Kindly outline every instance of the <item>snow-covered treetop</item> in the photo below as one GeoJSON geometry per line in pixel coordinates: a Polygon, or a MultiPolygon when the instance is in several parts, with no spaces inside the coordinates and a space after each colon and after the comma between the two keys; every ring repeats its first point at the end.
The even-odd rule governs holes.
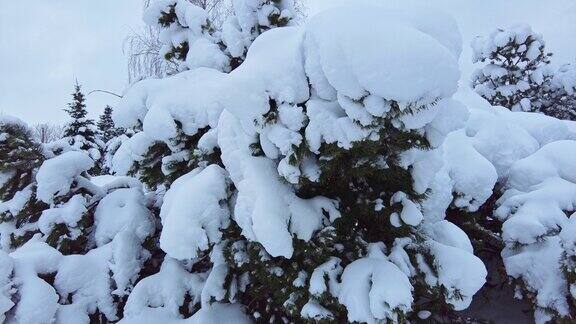
{"type": "Polygon", "coordinates": [[[396,101],[404,105],[429,103],[440,97],[447,97],[456,91],[459,72],[457,62],[460,47],[452,45],[460,36],[452,20],[436,21],[434,29],[421,22],[395,17],[395,13],[376,7],[357,15],[349,15],[347,11],[353,10],[361,11],[366,9],[352,7],[345,10],[333,10],[314,17],[306,27],[293,27],[270,31],[258,39],[250,49],[246,62],[238,69],[227,75],[210,70],[200,69],[159,80],[147,80],[140,82],[130,89],[122,103],[114,112],[114,120],[120,127],[133,127],[141,123],[147,135],[154,139],[166,139],[175,134],[175,121],[181,122],[184,133],[192,136],[197,129],[207,125],[214,126],[223,107],[228,109],[250,125],[270,109],[269,102],[270,97],[280,102],[295,104],[307,101],[310,97],[307,77],[313,85],[317,96],[323,99],[334,100],[337,92],[354,100],[361,100],[371,94],[370,100],[376,101],[380,98],[396,101]],[[395,33],[383,33],[379,31],[391,29],[395,33]],[[404,35],[401,39],[396,34],[404,35]]]}
{"type": "Polygon", "coordinates": [[[566,64],[559,68],[559,70],[555,73],[553,81],[556,86],[563,89],[568,95],[573,96],[576,94],[576,63],[572,63],[570,64],[566,64]]]}
{"type": "Polygon", "coordinates": [[[476,71],[473,77],[473,86],[478,93],[493,105],[500,105],[509,109],[525,111],[534,111],[540,109],[538,99],[545,96],[542,85],[550,80],[552,72],[549,66],[551,53],[545,52],[545,43],[541,35],[536,33],[527,25],[517,25],[507,29],[499,29],[493,32],[487,37],[477,37],[472,41],[473,57],[473,62],[487,62],[486,65],[476,71]]]}
{"type": "Polygon", "coordinates": [[[220,8],[207,8],[213,6],[222,6],[221,2],[205,3],[203,8],[187,0],[159,0],[151,2],[144,14],[144,20],[148,25],[157,26],[160,30],[160,40],[163,44],[161,52],[167,60],[177,63],[179,71],[201,67],[208,67],[223,71],[230,71],[240,65],[244,59],[247,51],[251,44],[257,36],[269,29],[288,25],[294,14],[294,5],[293,0],[232,0],[229,16],[221,26],[217,26],[210,18],[207,10],[224,10],[220,8]]]}
{"type": "Polygon", "coordinates": [[[541,50],[545,45],[542,35],[534,32],[529,25],[516,25],[507,29],[498,29],[494,31],[487,37],[477,37],[472,41],[473,55],[473,61],[475,62],[493,59],[506,59],[508,54],[519,53],[526,58],[518,63],[524,65],[528,64],[532,61],[536,60],[541,54],[541,50]],[[497,57],[501,55],[502,57],[497,57]]]}

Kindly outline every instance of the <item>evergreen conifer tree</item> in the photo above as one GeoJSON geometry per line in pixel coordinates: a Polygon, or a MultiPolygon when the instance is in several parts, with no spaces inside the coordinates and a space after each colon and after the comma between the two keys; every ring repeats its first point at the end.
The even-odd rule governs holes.
{"type": "Polygon", "coordinates": [[[108,143],[111,139],[120,135],[124,132],[121,128],[116,128],[112,117],[113,108],[111,106],[107,105],[104,109],[103,113],[101,114],[97,123],[98,130],[99,132],[100,138],[104,143],[108,143]]]}
{"type": "Polygon", "coordinates": [[[178,71],[203,67],[209,67],[224,71],[229,71],[229,60],[220,47],[218,34],[207,13],[204,9],[186,0],[156,1],[150,3],[144,14],[144,19],[147,24],[159,28],[161,32],[160,40],[163,44],[161,52],[165,59],[175,64],[178,71]]]}
{"type": "Polygon", "coordinates": [[[472,44],[474,55],[473,62],[486,62],[485,66],[475,72],[472,82],[473,89],[493,105],[500,105],[512,110],[523,111],[539,111],[548,99],[550,94],[546,90],[552,78],[552,73],[549,66],[552,54],[545,51],[545,44],[541,35],[537,34],[528,26],[522,25],[506,29],[499,29],[491,33],[489,37],[477,37],[472,44]]]}
{"type": "Polygon", "coordinates": [[[161,41],[164,43],[163,52],[167,60],[177,63],[179,71],[201,67],[209,67],[227,72],[239,66],[243,61],[250,45],[261,33],[272,28],[285,26],[289,24],[294,14],[294,2],[289,0],[260,0],[254,1],[238,0],[232,1],[232,15],[219,27],[215,22],[211,21],[206,10],[186,0],[174,0],[170,1],[153,1],[145,12],[145,21],[150,25],[159,27],[162,31],[161,41]]]}
{"type": "Polygon", "coordinates": [[[99,139],[97,127],[94,124],[93,120],[87,117],[88,112],[86,108],[85,97],[81,90],[81,86],[76,82],[74,93],[72,95],[72,100],[65,110],[69,115],[71,120],[66,126],[64,133],[64,140],[67,145],[63,146],[54,145],[57,154],[70,150],[84,151],[97,163],[91,171],[94,175],[100,173],[100,167],[104,143],[99,139]]]}
{"type": "Polygon", "coordinates": [[[471,43],[474,53],[473,62],[482,62],[487,64],[473,74],[472,88],[492,105],[499,105],[515,111],[539,112],[556,118],[572,120],[576,119],[576,96],[574,92],[573,69],[570,64],[562,66],[555,74],[550,66],[550,57],[553,55],[545,50],[545,43],[541,35],[537,34],[528,26],[521,25],[506,29],[499,29],[491,33],[489,37],[478,37],[471,43]]]}
{"type": "Polygon", "coordinates": [[[0,120],[0,260],[0,319],[15,322],[27,321],[38,323],[58,322],[89,323],[105,323],[118,320],[122,315],[122,309],[129,293],[138,279],[147,272],[148,264],[157,262],[153,257],[158,253],[153,240],[155,225],[140,183],[135,179],[123,178],[104,186],[95,185],[87,172],[96,162],[83,150],[70,150],[54,155],[50,146],[46,147],[35,141],[27,125],[15,118],[2,116],[0,120]],[[14,267],[17,258],[25,259],[20,261],[22,266],[14,267]]]}
{"type": "MultiPolygon", "coordinates": [[[[170,39],[165,45],[166,58],[170,60],[178,60],[182,63],[181,70],[192,69],[202,66],[212,67],[224,71],[230,71],[242,63],[250,45],[256,37],[267,30],[288,25],[293,15],[294,6],[291,1],[280,1],[260,0],[255,2],[242,0],[233,2],[233,14],[223,26],[223,30],[216,30],[214,23],[209,20],[206,11],[186,0],[175,0],[173,1],[152,1],[146,11],[144,20],[151,25],[158,25],[166,33],[164,39],[170,39]],[[210,50],[198,48],[199,52],[188,53],[191,41],[210,45],[210,50]],[[201,62],[204,55],[218,58],[209,64],[189,64],[185,62],[201,62]],[[176,44],[172,42],[181,38],[167,36],[184,33],[189,35],[182,43],[176,44]],[[220,62],[220,55],[226,56],[225,68],[220,62]],[[217,44],[218,52],[212,44],[217,44]],[[213,48],[216,52],[210,52],[213,48]]],[[[219,164],[219,148],[212,145],[198,145],[202,139],[214,137],[216,133],[207,125],[201,126],[197,133],[190,135],[183,132],[181,123],[175,120],[178,130],[176,135],[168,141],[156,141],[148,143],[147,153],[133,165],[131,175],[138,174],[141,181],[154,190],[159,187],[168,188],[174,180],[197,167],[213,163],[219,164]]]]}
{"type": "Polygon", "coordinates": [[[555,74],[550,86],[549,92],[551,93],[548,103],[542,108],[542,112],[547,115],[566,120],[576,120],[576,64],[566,64],[561,66],[555,74]]]}
{"type": "Polygon", "coordinates": [[[38,169],[45,159],[42,146],[34,140],[31,131],[25,123],[15,118],[3,116],[0,119],[0,228],[0,240],[2,249],[10,249],[20,246],[37,231],[29,225],[37,221],[42,211],[49,206],[36,198],[36,184],[35,177],[38,169]]]}
{"type": "MultiPolygon", "coordinates": [[[[388,97],[352,82],[360,78],[353,68],[332,76],[329,72],[351,63],[321,45],[355,55],[354,62],[375,59],[366,65],[382,69],[382,75],[392,73],[379,65],[378,54],[367,58],[356,46],[372,48],[374,39],[357,42],[328,35],[342,16],[319,19],[304,38],[296,29],[281,29],[261,38],[254,58],[247,57],[242,68],[227,75],[202,71],[187,71],[163,80],[149,80],[135,85],[126,95],[119,119],[123,127],[140,127],[142,131],[123,143],[116,153],[120,163],[127,157],[135,162],[130,170],[156,192],[162,228],[157,242],[166,255],[160,269],[136,286],[126,305],[126,314],[137,314],[141,309],[162,307],[172,315],[187,317],[220,304],[237,303],[254,322],[375,322],[424,318],[457,320],[456,310],[464,309],[483,283],[486,271],[480,260],[473,256],[467,238],[457,244],[444,240],[444,235],[466,236],[448,221],[423,218],[428,196],[436,194],[415,179],[413,156],[426,155],[441,142],[431,124],[438,111],[450,111],[457,105],[449,98],[458,79],[455,55],[434,40],[437,35],[429,33],[435,58],[419,61],[418,70],[437,69],[440,61],[446,74],[436,76],[429,89],[406,86],[410,99],[389,90],[393,85],[370,82],[388,97]],[[163,284],[172,285],[179,277],[194,283],[168,297],[183,301],[175,305],[164,296],[159,301],[148,288],[163,284]],[[162,93],[180,87],[188,89],[189,96],[162,100],[162,93]],[[459,259],[458,266],[445,258],[453,253],[459,259]],[[225,77],[229,82],[226,89],[216,86],[225,77]],[[234,95],[222,96],[219,91],[233,91],[234,95]]],[[[346,26],[360,33],[367,32],[366,20],[358,17],[346,26]]],[[[398,81],[406,77],[398,72],[398,81]]]]}

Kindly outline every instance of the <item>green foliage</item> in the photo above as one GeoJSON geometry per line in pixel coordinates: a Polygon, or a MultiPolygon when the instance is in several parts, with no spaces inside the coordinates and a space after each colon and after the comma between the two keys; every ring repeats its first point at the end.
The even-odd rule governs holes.
{"type": "Polygon", "coordinates": [[[189,50],[189,46],[188,42],[182,42],[179,46],[173,47],[170,51],[165,54],[165,59],[169,61],[171,61],[175,59],[178,60],[182,61],[186,59],[187,54],[189,50]]]}
{"type": "Polygon", "coordinates": [[[0,223],[12,223],[18,234],[11,234],[11,246],[16,247],[23,244],[38,231],[30,228],[26,225],[36,222],[47,205],[37,200],[35,192],[35,179],[36,171],[45,159],[42,146],[34,140],[30,130],[24,125],[16,123],[0,123],[0,176],[4,178],[0,184],[0,223]],[[2,202],[8,202],[13,199],[22,199],[26,199],[19,211],[1,207],[2,202]]]}
{"type": "MultiPolygon", "coordinates": [[[[297,239],[293,240],[294,252],[292,258],[288,259],[281,257],[271,257],[260,243],[247,241],[236,224],[232,223],[229,228],[225,230],[226,244],[224,248],[224,254],[230,269],[227,280],[227,285],[233,284],[238,285],[245,279],[248,283],[246,287],[242,287],[234,296],[228,296],[247,306],[247,314],[251,314],[254,321],[259,323],[298,322],[305,323],[309,321],[300,317],[300,309],[313,297],[318,299],[336,315],[334,319],[338,322],[346,321],[346,310],[334,297],[327,293],[317,296],[311,295],[306,284],[299,286],[294,283],[301,277],[308,278],[317,267],[325,263],[333,256],[345,257],[336,246],[336,239],[337,235],[334,228],[328,227],[316,235],[308,242],[297,239]]],[[[360,257],[363,252],[361,242],[356,242],[356,257],[360,257]]],[[[343,249],[348,253],[352,250],[343,249]]]]}
{"type": "Polygon", "coordinates": [[[176,4],[173,4],[168,7],[168,11],[163,11],[161,15],[158,20],[158,22],[161,26],[165,27],[169,27],[172,23],[177,22],[177,16],[175,10],[175,8],[176,4]]]}
{"type": "Polygon", "coordinates": [[[154,191],[157,187],[165,182],[165,176],[162,170],[162,157],[168,155],[170,151],[167,145],[162,142],[156,142],[151,146],[149,147],[142,161],[137,162],[133,168],[131,174],[138,172],[139,180],[150,188],[154,191]]]}
{"type": "Polygon", "coordinates": [[[211,152],[206,152],[197,148],[199,140],[211,129],[207,127],[199,129],[197,133],[191,136],[187,135],[183,133],[181,123],[177,122],[178,130],[178,135],[174,138],[170,140],[170,145],[163,142],[158,141],[149,147],[143,159],[133,167],[133,174],[137,173],[141,181],[153,190],[164,184],[168,189],[175,180],[200,166],[205,166],[211,164],[217,164],[222,165],[220,158],[220,152],[217,147],[211,152]]]}
{"type": "Polygon", "coordinates": [[[5,123],[0,123],[0,173],[4,175],[9,176],[7,181],[0,182],[0,201],[6,201],[12,198],[16,192],[22,190],[27,186],[34,181],[35,171],[44,161],[43,149],[40,143],[35,142],[29,129],[24,125],[5,123]]]}
{"type": "MultiPolygon", "coordinates": [[[[318,322],[347,322],[347,309],[333,296],[327,292],[319,296],[312,296],[309,291],[309,277],[313,271],[333,257],[338,258],[343,268],[366,255],[369,243],[383,242],[388,248],[394,246],[396,239],[405,238],[413,242],[404,248],[414,265],[419,257],[434,271],[436,264],[425,243],[425,237],[419,228],[405,224],[398,227],[393,226],[390,221],[391,214],[401,212],[403,205],[390,201],[395,193],[403,191],[411,201],[418,203],[427,196],[414,191],[411,171],[400,164],[400,157],[403,152],[412,149],[428,150],[430,145],[423,133],[414,130],[408,131],[394,125],[392,117],[378,118],[370,128],[375,130],[378,136],[356,142],[347,150],[334,143],[321,145],[319,154],[313,154],[304,142],[298,147],[294,147],[289,163],[297,167],[305,157],[316,158],[320,171],[320,178],[314,182],[302,176],[296,188],[296,195],[304,199],[321,196],[337,201],[341,217],[335,220],[330,226],[315,234],[309,242],[293,239],[294,254],[290,259],[269,256],[260,243],[250,242],[243,238],[236,224],[232,223],[222,236],[226,241],[224,252],[230,267],[228,287],[236,285],[241,279],[250,283],[233,298],[248,307],[247,314],[253,314],[255,322],[263,323],[280,322],[302,323],[319,321],[301,318],[302,307],[312,298],[317,301],[334,316],[318,322]],[[303,285],[294,285],[302,273],[306,279],[303,285]]],[[[416,315],[419,310],[431,310],[438,316],[457,318],[451,305],[446,302],[448,292],[443,286],[430,286],[421,270],[416,269],[417,273],[411,280],[416,292],[413,313],[407,314],[397,313],[401,321],[418,319],[416,315]]],[[[428,105],[410,105],[402,111],[396,102],[391,102],[391,117],[431,107],[435,102],[428,105]]],[[[277,122],[276,105],[272,104],[264,119],[266,124],[277,122]]],[[[258,142],[250,145],[254,155],[262,155],[262,150],[258,142]]]]}
{"type": "Polygon", "coordinates": [[[69,115],[71,120],[67,125],[64,131],[64,137],[67,138],[68,144],[75,149],[79,149],[85,151],[94,159],[98,162],[95,167],[91,170],[91,174],[99,174],[101,171],[101,163],[100,159],[102,155],[103,147],[97,133],[97,129],[93,120],[86,117],[88,113],[86,109],[85,97],[81,90],[81,86],[76,83],[74,92],[72,95],[73,99],[65,110],[69,115]]]}
{"type": "MultiPolygon", "coordinates": [[[[68,104],[68,108],[64,109],[69,115],[72,120],[67,126],[64,132],[64,136],[73,138],[78,135],[83,136],[88,141],[92,140],[96,135],[94,131],[94,122],[90,119],[86,119],[87,113],[85,101],[86,99],[81,90],[81,86],[76,83],[74,93],[72,94],[73,100],[68,104]]],[[[88,146],[83,146],[82,149],[88,149],[88,146]]]]}

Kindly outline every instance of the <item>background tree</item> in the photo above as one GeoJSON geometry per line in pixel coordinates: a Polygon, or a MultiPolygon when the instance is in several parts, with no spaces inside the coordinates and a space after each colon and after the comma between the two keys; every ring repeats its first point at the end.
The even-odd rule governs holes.
{"type": "Polygon", "coordinates": [[[545,43],[541,35],[535,33],[529,26],[521,25],[506,29],[498,29],[486,37],[478,37],[472,41],[473,55],[473,61],[488,63],[474,73],[472,83],[473,88],[493,105],[500,105],[512,110],[521,111],[537,111],[541,108],[542,100],[549,95],[543,91],[552,78],[552,73],[549,65],[552,54],[545,51],[545,43]]]}
{"type": "Polygon", "coordinates": [[[32,127],[32,132],[35,139],[41,143],[49,143],[58,140],[62,138],[64,133],[64,126],[57,124],[40,123],[42,124],[37,124],[32,127]]]}
{"type": "Polygon", "coordinates": [[[477,37],[472,43],[474,62],[488,63],[474,73],[472,83],[474,90],[494,106],[499,105],[515,111],[540,112],[555,118],[576,120],[576,96],[574,92],[574,68],[569,65],[564,65],[555,73],[550,65],[550,58],[553,54],[545,51],[545,43],[541,35],[535,33],[529,26],[523,25],[505,29],[499,29],[486,37],[477,37]]]}
{"type": "Polygon", "coordinates": [[[293,1],[275,1],[269,0],[247,1],[241,0],[233,1],[231,6],[227,7],[225,1],[199,1],[176,0],[168,2],[151,1],[145,13],[145,20],[148,25],[155,26],[160,29],[162,46],[161,53],[167,60],[178,66],[178,71],[200,67],[209,67],[227,72],[234,69],[241,64],[250,45],[258,35],[269,29],[288,25],[295,14],[293,1]]]}
{"type": "Polygon", "coordinates": [[[547,115],[566,120],[576,120],[576,63],[562,65],[555,74],[550,86],[549,92],[551,93],[549,100],[541,110],[547,115]]]}
{"type": "MultiPolygon", "coordinates": [[[[69,115],[71,119],[67,124],[64,130],[64,140],[68,147],[55,145],[57,155],[62,151],[75,150],[80,151],[84,151],[95,161],[100,161],[102,157],[102,153],[104,144],[99,138],[97,128],[94,124],[93,120],[87,117],[88,113],[85,102],[86,100],[85,95],[82,93],[80,84],[76,83],[74,92],[72,95],[73,99],[65,110],[69,115]]],[[[99,165],[96,165],[92,171],[95,175],[100,172],[99,165]]]]}
{"type": "Polygon", "coordinates": [[[123,134],[123,129],[115,127],[114,120],[113,122],[112,115],[113,109],[111,106],[107,105],[104,109],[103,113],[101,114],[97,123],[98,131],[101,139],[104,143],[108,143],[111,139],[120,135],[123,134]]]}

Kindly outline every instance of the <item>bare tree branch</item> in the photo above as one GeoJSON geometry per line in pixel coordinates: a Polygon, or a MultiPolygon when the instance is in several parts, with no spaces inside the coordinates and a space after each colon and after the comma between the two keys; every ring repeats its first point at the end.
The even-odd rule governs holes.
{"type": "Polygon", "coordinates": [[[87,93],[87,96],[93,93],[98,92],[106,93],[121,98],[124,96],[120,95],[119,95],[113,92],[105,90],[95,89],[97,90],[93,90],[87,93]]]}
{"type": "Polygon", "coordinates": [[[31,129],[33,135],[36,140],[41,143],[48,143],[59,139],[63,137],[65,127],[63,125],[42,123],[34,125],[31,129]]]}

